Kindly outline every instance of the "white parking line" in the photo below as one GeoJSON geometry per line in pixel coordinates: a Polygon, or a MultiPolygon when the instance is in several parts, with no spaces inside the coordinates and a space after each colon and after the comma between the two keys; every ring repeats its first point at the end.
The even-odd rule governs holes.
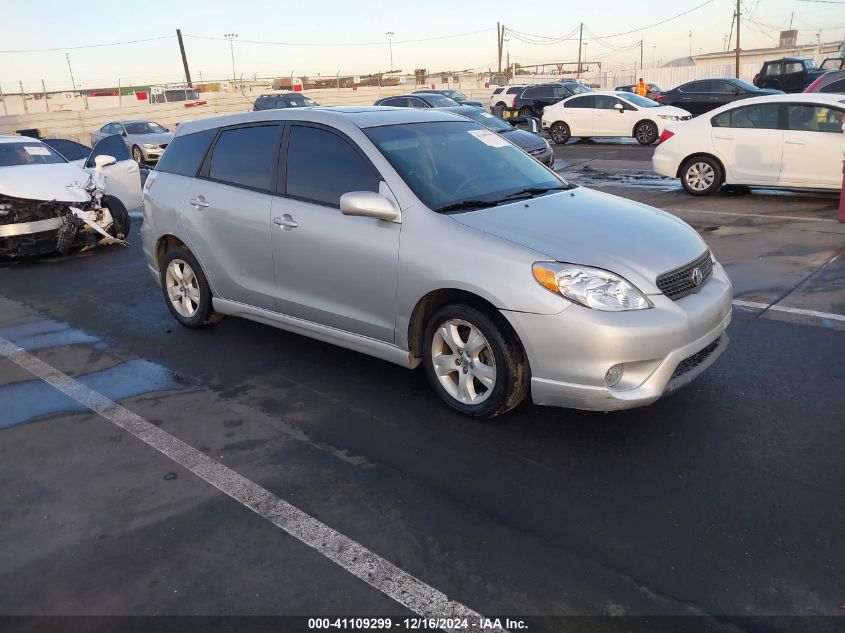
{"type": "Polygon", "coordinates": [[[735,299],[732,303],[738,306],[752,308],[762,309],[815,317],[822,319],[827,319],[845,322],[845,315],[836,314],[777,305],[771,305],[764,303],[735,299]]]}
{"type": "Polygon", "coordinates": [[[4,338],[0,337],[0,356],[4,357],[152,447],[211,485],[403,606],[423,617],[468,619],[469,628],[477,628],[482,616],[398,567],[351,539],[341,534],[260,486],[113,401],[30,354],[4,338]]]}
{"type": "Polygon", "coordinates": [[[838,223],[836,219],[793,216],[769,214],[760,214],[704,210],[690,209],[666,208],[662,210],[675,213],[696,213],[714,215],[719,215],[756,218],[814,222],[838,223]]]}

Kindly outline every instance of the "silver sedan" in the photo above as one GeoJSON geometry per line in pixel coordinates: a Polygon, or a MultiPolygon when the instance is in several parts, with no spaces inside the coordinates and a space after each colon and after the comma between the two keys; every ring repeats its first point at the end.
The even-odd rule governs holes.
{"type": "Polygon", "coordinates": [[[678,218],[657,209],[570,184],[502,137],[463,117],[431,110],[356,107],[262,111],[182,123],[168,152],[147,180],[142,238],[148,265],[175,320],[188,327],[208,326],[224,315],[240,316],[414,368],[421,363],[435,392],[452,408],[469,416],[492,417],[514,408],[529,394],[537,404],[606,411],[646,405],[690,382],[714,362],[726,348],[732,296],[731,282],[697,232],[678,218]]]}
{"type": "Polygon", "coordinates": [[[92,146],[103,138],[116,134],[122,136],[134,160],[139,163],[156,163],[173,137],[173,133],[159,124],[148,120],[122,120],[107,123],[91,135],[92,146]]]}

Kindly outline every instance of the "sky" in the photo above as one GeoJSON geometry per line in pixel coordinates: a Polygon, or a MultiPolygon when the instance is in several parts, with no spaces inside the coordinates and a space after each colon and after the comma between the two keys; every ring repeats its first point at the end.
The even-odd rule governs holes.
{"type": "MultiPolygon", "coordinates": [[[[175,31],[182,29],[189,65],[194,81],[232,78],[232,51],[236,77],[361,75],[390,69],[390,54],[387,32],[393,32],[393,69],[410,73],[414,70],[497,70],[496,22],[503,22],[510,31],[506,47],[512,63],[529,64],[578,60],[578,26],[583,22],[586,60],[600,60],[608,68],[631,68],[639,59],[640,38],[646,67],[693,53],[724,50],[724,38],[730,30],[735,0],[648,0],[583,3],[542,2],[533,16],[529,4],[500,0],[455,3],[448,0],[408,3],[381,0],[298,2],[282,0],[146,0],[140,3],[91,0],[82,3],[48,0],[3,0],[4,35],[0,44],[0,89],[8,92],[39,89],[43,80],[49,90],[70,90],[71,80],[66,57],[68,53],[77,88],[176,82],[184,78],[175,31]],[[237,33],[233,51],[223,36],[227,33],[237,33]]],[[[845,38],[845,4],[831,0],[743,0],[742,49],[777,45],[778,32],[792,24],[799,32],[799,43],[839,41],[845,38]]]]}

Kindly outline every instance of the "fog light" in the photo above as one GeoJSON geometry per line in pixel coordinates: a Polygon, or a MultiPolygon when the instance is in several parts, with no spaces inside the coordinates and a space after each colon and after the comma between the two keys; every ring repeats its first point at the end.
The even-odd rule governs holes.
{"type": "Polygon", "coordinates": [[[613,387],[617,385],[620,381],[623,375],[624,369],[623,364],[616,364],[609,369],[606,373],[604,378],[604,382],[607,387],[613,387]]]}

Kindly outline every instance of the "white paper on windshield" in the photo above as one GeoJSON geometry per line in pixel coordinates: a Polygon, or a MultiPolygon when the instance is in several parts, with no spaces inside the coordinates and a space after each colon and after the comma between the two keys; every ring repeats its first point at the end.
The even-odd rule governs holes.
{"type": "Polygon", "coordinates": [[[25,151],[30,155],[37,156],[50,156],[51,152],[46,147],[36,146],[24,146],[25,151]]]}
{"type": "Polygon", "coordinates": [[[486,112],[480,112],[481,116],[485,118],[497,118],[493,116],[493,115],[486,112]]]}
{"type": "Polygon", "coordinates": [[[468,133],[487,145],[493,147],[508,147],[510,143],[496,134],[488,130],[470,130],[468,133]]]}

